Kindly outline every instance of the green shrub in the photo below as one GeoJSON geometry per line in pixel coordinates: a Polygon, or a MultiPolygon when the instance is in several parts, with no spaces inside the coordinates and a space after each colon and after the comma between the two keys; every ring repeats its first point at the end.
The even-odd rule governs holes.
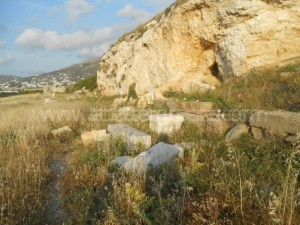
{"type": "Polygon", "coordinates": [[[198,92],[188,93],[178,92],[171,90],[167,91],[163,94],[164,97],[169,98],[173,98],[182,100],[191,101],[200,100],[201,96],[202,95],[198,92]]]}
{"type": "Polygon", "coordinates": [[[138,97],[136,91],[135,92],[136,83],[134,83],[130,85],[129,88],[127,97],[127,101],[128,101],[132,98],[133,99],[138,99],[138,97]]]}
{"type": "Polygon", "coordinates": [[[77,90],[80,90],[85,87],[87,89],[90,91],[92,91],[97,88],[97,76],[95,75],[91,76],[90,76],[82,80],[80,80],[72,86],[69,90],[69,91],[73,92],[77,90]]]}
{"type": "Polygon", "coordinates": [[[284,67],[279,70],[281,72],[295,72],[296,70],[295,65],[290,64],[284,67]]]}
{"type": "Polygon", "coordinates": [[[171,9],[172,6],[171,6],[167,8],[166,8],[164,12],[166,16],[170,13],[171,9]]]}

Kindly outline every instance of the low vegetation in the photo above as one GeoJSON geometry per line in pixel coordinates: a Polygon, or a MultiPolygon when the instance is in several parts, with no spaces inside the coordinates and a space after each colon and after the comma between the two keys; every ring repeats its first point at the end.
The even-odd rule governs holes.
{"type": "MultiPolygon", "coordinates": [[[[113,140],[108,144],[97,144],[74,152],[70,161],[71,167],[65,181],[66,206],[71,210],[73,224],[249,224],[297,224],[300,218],[299,198],[300,190],[299,181],[300,151],[299,144],[294,146],[277,140],[255,141],[249,136],[244,136],[233,144],[227,144],[221,138],[202,135],[191,124],[185,124],[182,130],[171,137],[162,139],[170,143],[189,141],[196,143],[194,148],[186,152],[184,158],[144,174],[127,173],[121,170],[112,170],[110,163],[116,156],[127,155],[126,146],[122,140],[113,140]]],[[[147,128],[147,123],[133,122],[132,125],[151,133],[147,128]]],[[[163,138],[153,134],[153,144],[163,138]]]]}
{"type": "Polygon", "coordinates": [[[0,99],[0,194],[0,224],[40,224],[43,219],[43,210],[45,198],[45,188],[50,172],[48,165],[48,161],[53,155],[54,149],[59,149],[63,152],[67,149],[63,149],[62,143],[56,141],[49,136],[50,129],[68,125],[76,131],[84,115],[87,103],[83,101],[78,101],[48,104],[43,104],[43,96],[39,94],[33,95],[23,95],[0,99]]]}
{"type": "Polygon", "coordinates": [[[127,101],[129,101],[131,99],[138,99],[138,96],[135,89],[136,88],[136,84],[134,83],[130,85],[128,91],[127,97],[127,101]]]}
{"type": "MultiPolygon", "coordinates": [[[[300,220],[300,141],[293,145],[277,139],[270,139],[255,141],[251,136],[245,135],[231,144],[225,142],[222,137],[201,134],[196,126],[184,122],[182,129],[171,136],[159,136],[149,131],[149,123],[145,121],[138,121],[134,118],[123,121],[152,135],[152,145],[162,141],[169,143],[194,142],[195,146],[185,152],[184,157],[169,164],[143,174],[129,173],[112,167],[110,162],[117,157],[124,155],[134,156],[145,150],[141,145],[133,151],[129,151],[123,139],[113,139],[105,143],[96,143],[85,147],[80,140],[80,133],[94,129],[105,129],[109,123],[120,122],[111,120],[109,108],[113,99],[93,98],[87,96],[66,101],[68,95],[58,95],[55,103],[43,104],[44,96],[40,94],[31,94],[0,99],[0,118],[6,118],[0,120],[0,224],[42,224],[43,218],[52,215],[45,215],[45,204],[47,186],[51,173],[49,166],[49,159],[67,156],[68,170],[61,180],[62,187],[63,205],[69,215],[65,224],[189,224],[286,224],[297,225],[300,220]],[[67,125],[74,131],[67,138],[55,139],[49,133],[50,129],[62,127],[67,125]],[[96,122],[89,119],[91,114],[102,108],[103,117],[96,122]]],[[[299,95],[299,76],[281,76],[274,72],[266,71],[228,82],[216,90],[208,93],[186,95],[169,91],[166,96],[179,99],[211,101],[224,110],[234,108],[244,108],[287,109],[298,111],[299,95]]],[[[295,72],[294,66],[281,68],[280,72],[295,72]]]]}
{"type": "Polygon", "coordinates": [[[73,85],[73,86],[68,89],[69,92],[73,92],[79,90],[80,90],[85,87],[87,90],[92,91],[96,89],[97,87],[97,76],[95,75],[91,75],[93,76],[90,76],[84,79],[80,80],[73,85]]]}
{"type": "Polygon", "coordinates": [[[300,92],[300,79],[299,72],[296,74],[296,68],[300,65],[290,65],[277,70],[271,70],[253,72],[253,73],[247,76],[234,79],[227,82],[213,91],[202,93],[197,92],[190,94],[186,94],[170,90],[163,95],[166,97],[189,101],[199,100],[200,101],[212,101],[216,106],[224,111],[231,109],[268,109],[266,110],[280,109],[292,111],[300,111],[300,104],[299,100],[300,92]],[[292,72],[295,74],[284,76],[283,72],[292,72]]]}

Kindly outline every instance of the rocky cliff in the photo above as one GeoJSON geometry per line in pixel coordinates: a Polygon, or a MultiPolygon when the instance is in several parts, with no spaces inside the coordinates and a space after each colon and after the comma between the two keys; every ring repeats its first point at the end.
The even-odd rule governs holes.
{"type": "Polygon", "coordinates": [[[99,89],[103,95],[118,95],[121,88],[126,92],[131,84],[136,83],[136,91],[140,96],[155,88],[161,92],[171,89],[184,92],[203,91],[212,89],[221,82],[236,76],[243,76],[255,68],[277,65],[300,56],[300,4],[298,0],[194,0],[185,1],[178,1],[159,15],[147,23],[139,27],[131,33],[124,35],[115,45],[111,47],[101,60],[99,69],[97,73],[99,89]]]}

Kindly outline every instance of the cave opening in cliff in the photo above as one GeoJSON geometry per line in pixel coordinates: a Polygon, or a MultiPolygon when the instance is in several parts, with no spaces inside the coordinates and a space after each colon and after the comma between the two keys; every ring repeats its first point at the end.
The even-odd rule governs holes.
{"type": "Polygon", "coordinates": [[[208,68],[210,69],[212,75],[218,79],[219,81],[223,82],[223,78],[221,76],[217,62],[214,62],[214,64],[208,68]]]}

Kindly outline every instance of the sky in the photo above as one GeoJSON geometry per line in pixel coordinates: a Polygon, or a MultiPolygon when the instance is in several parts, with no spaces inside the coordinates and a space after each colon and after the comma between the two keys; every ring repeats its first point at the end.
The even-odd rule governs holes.
{"type": "Polygon", "coordinates": [[[96,57],[100,59],[110,46],[123,34],[132,30],[140,24],[145,22],[167,7],[172,4],[175,0],[133,0],[129,1],[121,0],[0,0],[0,75],[9,75],[28,76],[55,70],[96,57]]]}

